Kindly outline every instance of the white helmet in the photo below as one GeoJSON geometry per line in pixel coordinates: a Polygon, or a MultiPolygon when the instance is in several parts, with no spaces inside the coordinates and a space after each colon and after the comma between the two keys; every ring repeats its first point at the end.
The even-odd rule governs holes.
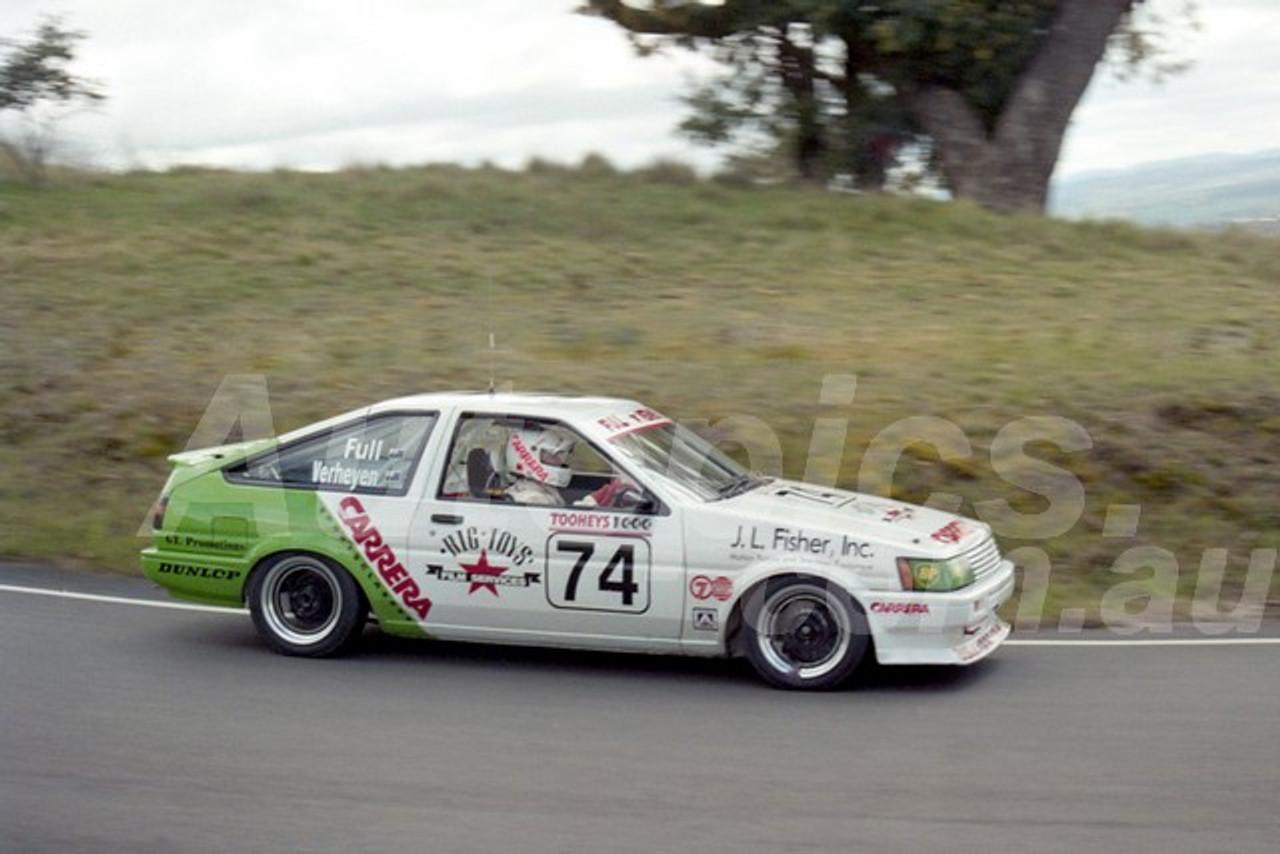
{"type": "Polygon", "coordinates": [[[570,483],[572,472],[568,464],[568,457],[577,441],[574,437],[557,428],[533,428],[512,430],[506,446],[506,467],[510,474],[561,489],[570,483]]]}

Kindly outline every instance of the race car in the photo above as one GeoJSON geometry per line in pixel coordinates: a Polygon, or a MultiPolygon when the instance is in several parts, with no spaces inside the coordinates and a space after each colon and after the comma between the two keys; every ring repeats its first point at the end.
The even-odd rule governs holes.
{"type": "Polygon", "coordinates": [[[972,664],[993,652],[1011,631],[996,611],[1014,589],[1014,566],[1001,555],[988,526],[973,520],[880,497],[753,474],[697,432],[633,400],[481,391],[423,394],[380,402],[275,438],[179,453],[153,512],[154,543],[142,552],[143,572],[179,599],[247,608],[264,642],[282,654],[315,657],[338,655],[356,644],[371,620],[388,634],[452,640],[704,656],[745,656],[766,683],[782,688],[829,689],[844,683],[867,655],[884,664],[972,664]]]}

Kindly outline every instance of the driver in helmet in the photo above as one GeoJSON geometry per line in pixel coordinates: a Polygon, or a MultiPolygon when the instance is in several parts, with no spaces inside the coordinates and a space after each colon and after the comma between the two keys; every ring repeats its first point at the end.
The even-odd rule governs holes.
{"type": "MultiPolygon", "coordinates": [[[[505,495],[516,504],[552,506],[565,506],[567,502],[560,490],[568,486],[574,476],[568,460],[577,442],[576,436],[558,427],[530,425],[510,432],[505,449],[505,495]]],[[[641,491],[625,479],[615,478],[577,501],[574,506],[627,508],[636,506],[642,498],[641,491]]]]}
{"type": "Polygon", "coordinates": [[[566,503],[558,490],[569,485],[573,474],[568,462],[576,441],[575,437],[558,428],[534,426],[513,430],[508,438],[505,450],[506,472],[510,481],[505,492],[515,503],[537,505],[562,506],[566,503]]]}

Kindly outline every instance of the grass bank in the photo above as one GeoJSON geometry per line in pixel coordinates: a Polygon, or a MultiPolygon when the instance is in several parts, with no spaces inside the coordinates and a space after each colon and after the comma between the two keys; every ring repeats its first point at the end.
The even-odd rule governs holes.
{"type": "MultiPolygon", "coordinates": [[[[511,382],[516,387],[639,397],[682,419],[708,421],[763,469],[821,478],[984,516],[1028,568],[1021,615],[1094,619],[1108,606],[1141,619],[1191,612],[1198,582],[1206,604],[1220,574],[1222,610],[1240,599],[1250,567],[1280,545],[1280,299],[1280,243],[1242,234],[1192,234],[997,216],[966,206],[701,182],[673,167],[623,174],[598,168],[352,170],[338,174],[243,174],[193,170],[113,176],[65,176],[40,189],[0,185],[0,554],[135,571],[139,524],[166,474],[165,455],[186,446],[224,377],[249,374],[267,378],[271,423],[278,431],[397,393],[511,382]]],[[[1278,597],[1271,576],[1249,601],[1278,597]]]]}

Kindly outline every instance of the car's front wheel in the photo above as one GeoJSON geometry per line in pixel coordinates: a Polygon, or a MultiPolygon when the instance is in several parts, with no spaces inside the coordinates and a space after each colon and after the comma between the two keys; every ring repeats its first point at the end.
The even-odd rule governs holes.
{"type": "Polygon", "coordinates": [[[747,658],[762,678],[775,687],[798,689],[823,690],[837,687],[849,677],[863,659],[869,643],[868,627],[865,616],[855,602],[842,590],[818,579],[796,578],[764,584],[748,596],[743,610],[747,658]]]}
{"type": "Polygon", "coordinates": [[[367,611],[363,595],[355,581],[348,572],[328,559],[315,555],[294,553],[276,556],[258,566],[249,579],[246,596],[247,604],[257,631],[272,648],[283,654],[310,657],[323,657],[336,655],[348,650],[361,635],[367,611]]]}

